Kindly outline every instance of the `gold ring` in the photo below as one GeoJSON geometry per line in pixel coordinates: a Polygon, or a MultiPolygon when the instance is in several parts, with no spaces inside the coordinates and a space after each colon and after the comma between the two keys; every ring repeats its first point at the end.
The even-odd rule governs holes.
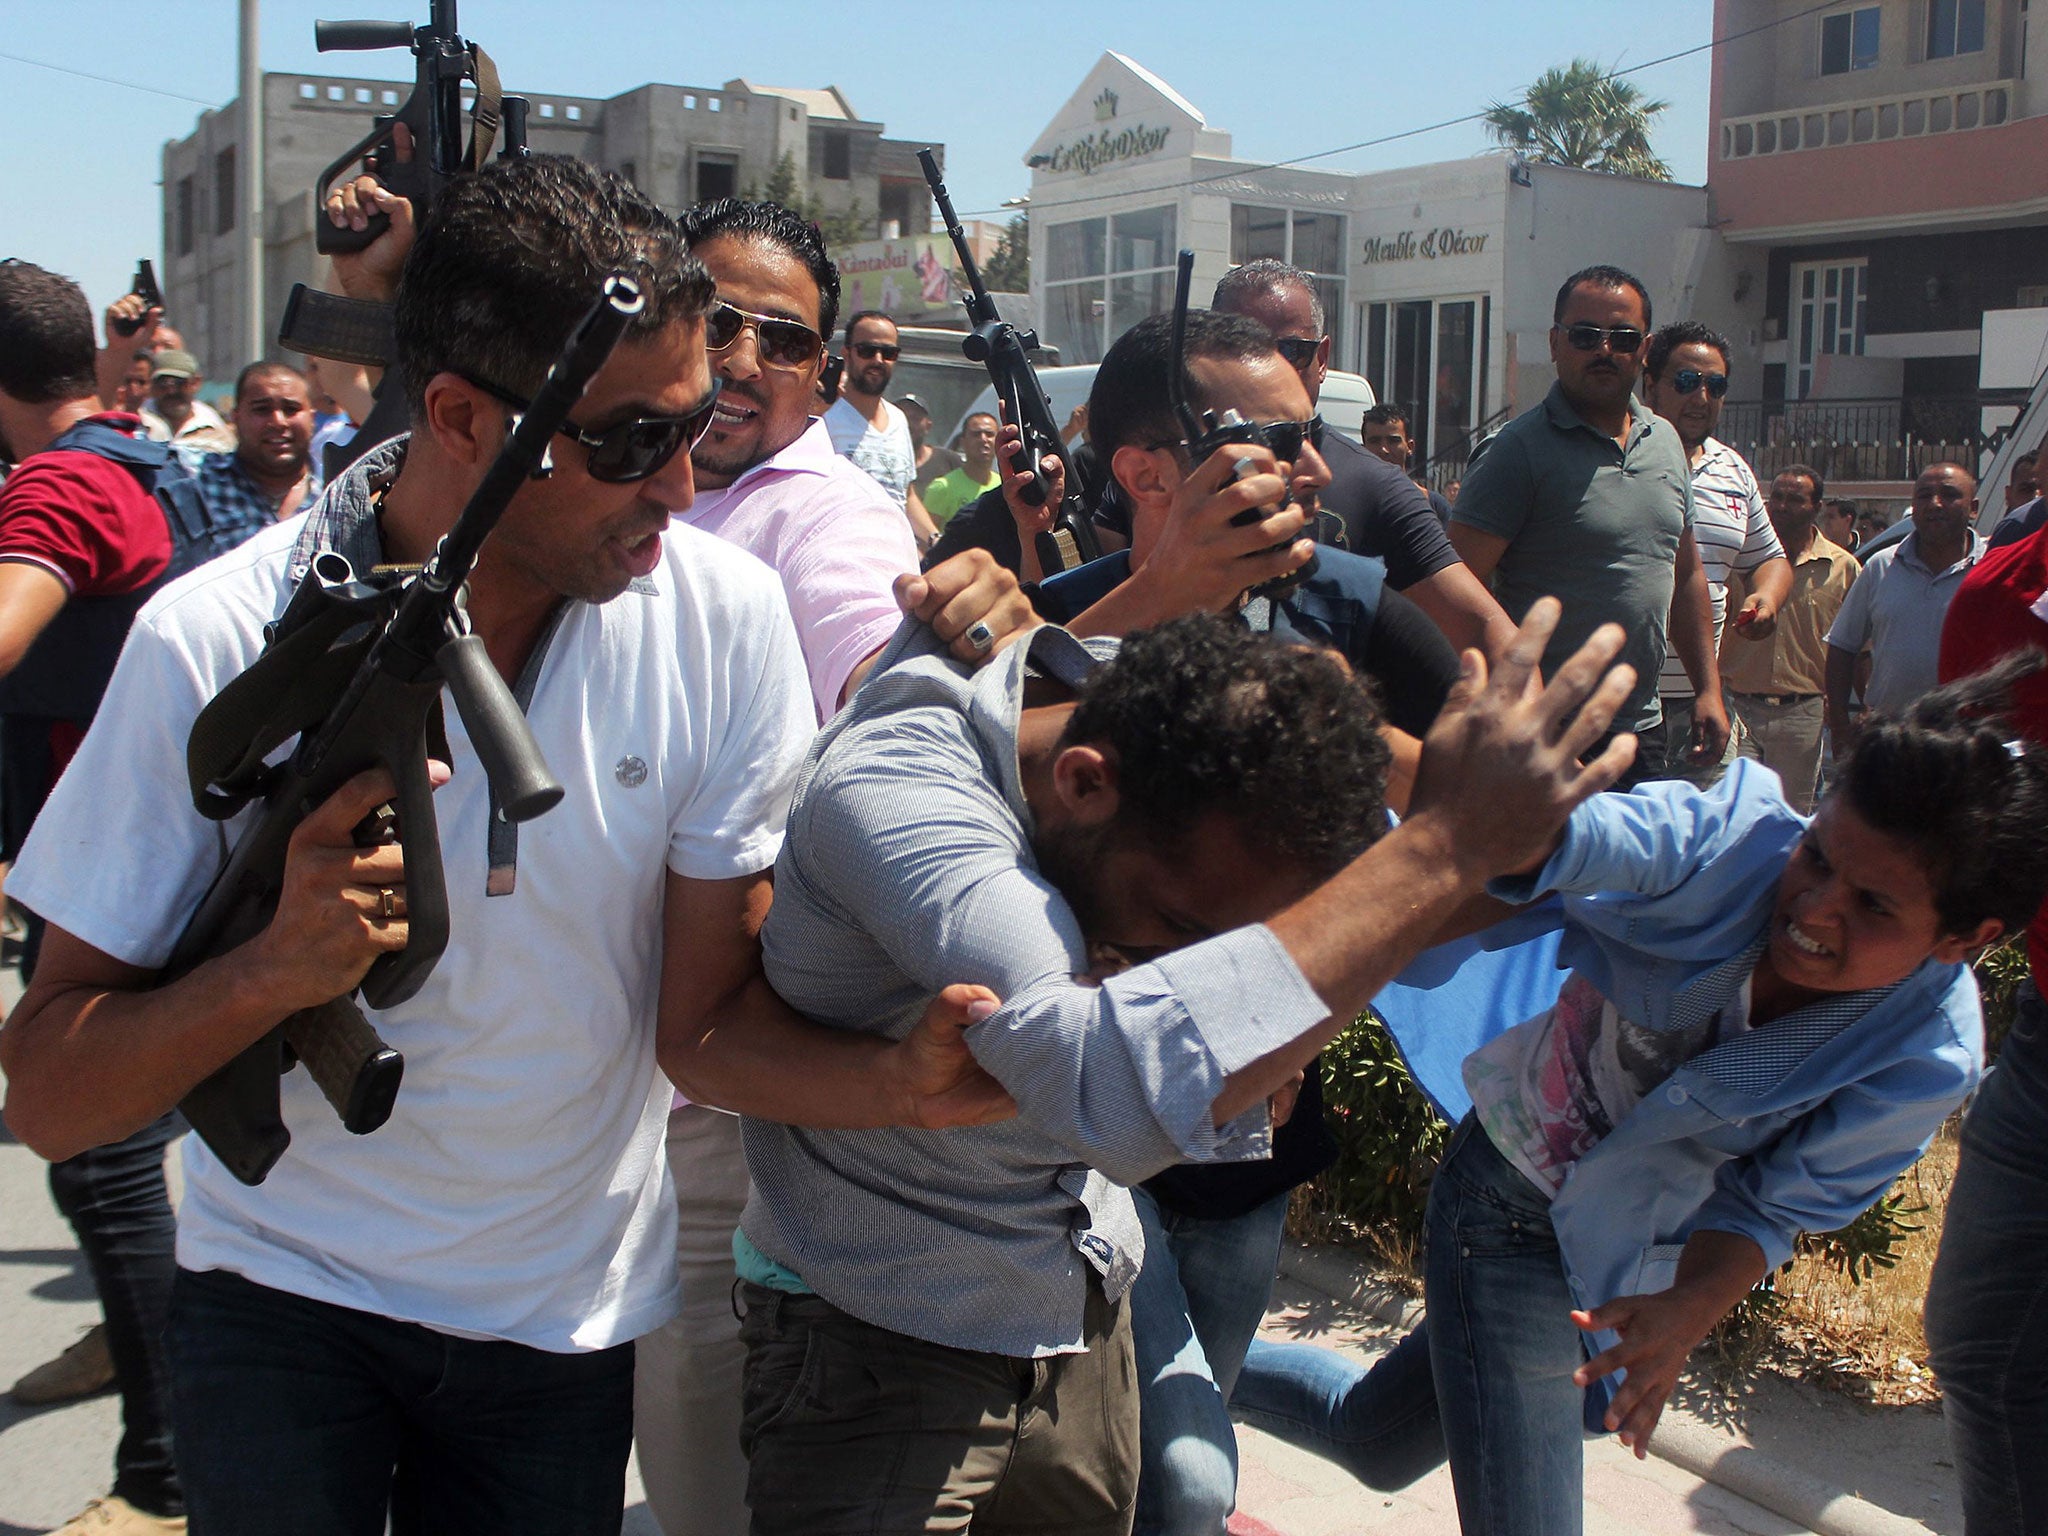
{"type": "Polygon", "coordinates": [[[394,889],[390,887],[379,888],[380,917],[385,920],[395,919],[398,915],[394,889]]]}

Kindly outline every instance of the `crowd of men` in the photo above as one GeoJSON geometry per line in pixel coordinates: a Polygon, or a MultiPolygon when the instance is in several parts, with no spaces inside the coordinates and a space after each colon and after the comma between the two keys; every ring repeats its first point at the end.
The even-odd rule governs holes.
{"type": "MultiPolygon", "coordinates": [[[[1371,999],[1484,903],[1489,881],[1543,869],[1594,798],[1648,783],[1750,794],[1753,758],[1803,817],[1871,719],[1904,719],[1944,681],[2047,638],[2041,498],[2007,492],[2012,559],[1987,564],[1972,468],[1936,463],[1915,480],[1909,532],[1858,562],[1855,514],[1804,464],[1759,481],[1715,432],[1736,363],[1727,340],[1689,319],[1654,328],[1645,286],[1609,265],[1564,278],[1549,339],[1556,383],[1440,491],[1418,481],[1403,409],[1368,410],[1356,441],[1317,415],[1331,345],[1314,280],[1275,260],[1234,267],[1185,327],[1187,389],[1264,426],[1266,444],[1196,456],[1169,408],[1177,357],[1166,316],[1142,321],[1109,349],[1043,506],[1025,502],[1016,424],[971,413],[948,446],[915,395],[890,396],[901,338],[886,314],[839,315],[839,277],[816,225],[772,203],[725,198],[671,218],[617,177],[542,155],[465,177],[335,272],[349,294],[391,304],[411,430],[322,475],[365,411],[281,360],[251,362],[221,415],[164,314],[130,294],[108,310],[105,346],[75,284],[17,260],[0,271],[0,851],[28,923],[23,1000],[0,1034],[9,1126],[41,1154],[100,1291],[104,1326],[14,1387],[23,1402],[119,1387],[124,1423],[113,1488],[65,1532],[617,1531],[628,1448],[668,1535],[855,1531],[1222,1532],[1237,1492],[1230,1403],[1267,1300],[1290,1191],[1331,1163],[1317,1054],[1371,999]],[[309,810],[269,927],[176,980],[157,976],[223,847],[181,766],[196,711],[259,656],[268,624],[323,551],[366,573],[430,554],[608,271],[639,274],[650,299],[482,553],[466,611],[567,793],[527,830],[501,828],[467,733],[451,729],[437,806],[454,940],[418,995],[377,1015],[408,1063],[390,1123],[352,1137],[301,1070],[282,1082],[291,1146],[266,1182],[245,1186],[193,1137],[175,1219],[162,1172],[184,1094],[290,1013],[344,995],[408,937],[403,853],[352,834],[395,788],[378,772],[309,810]],[[1116,574],[1058,627],[1038,622],[1036,549],[1071,465],[1116,574]],[[819,391],[836,338],[845,366],[829,406],[819,391]]],[[[1966,1158],[1930,1321],[1972,1509],[2032,1496],[2042,1475],[1996,1450],[2048,1409],[2011,1400],[2004,1363],[2034,1339],[2005,1223],[2048,1205],[1991,1173],[2048,1137],[2048,1069],[2023,1066],[1966,1158]]],[[[367,177],[335,192],[327,216],[356,226],[397,200],[367,177]]],[[[2048,738],[2048,684],[2019,693],[2021,734],[2048,738]]]]}

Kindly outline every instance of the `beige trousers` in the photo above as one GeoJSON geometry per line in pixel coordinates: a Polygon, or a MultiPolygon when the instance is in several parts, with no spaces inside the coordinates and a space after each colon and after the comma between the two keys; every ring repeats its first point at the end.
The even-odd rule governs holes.
{"type": "Polygon", "coordinates": [[[680,1315],[636,1343],[635,1440],[648,1506],[666,1536],[735,1536],[749,1528],[745,1496],[747,1466],[739,1441],[743,1352],[732,1297],[735,1275],[731,1245],[749,1190],[738,1118],[702,1106],[686,1105],[671,1112],[665,1144],[679,1204],[678,1256],[682,1295],[680,1315]]]}

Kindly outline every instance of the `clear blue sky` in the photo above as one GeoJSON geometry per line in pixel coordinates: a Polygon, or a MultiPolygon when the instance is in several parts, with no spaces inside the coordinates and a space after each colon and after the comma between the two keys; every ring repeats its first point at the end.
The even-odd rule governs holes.
{"type": "MultiPolygon", "coordinates": [[[[1395,5],[1309,0],[1268,8],[1190,0],[1170,5],[1071,0],[862,7],[756,0],[708,25],[707,8],[661,0],[615,0],[604,7],[537,0],[461,0],[460,25],[497,59],[506,90],[608,96],[649,81],[714,85],[736,76],[784,86],[839,85],[863,117],[884,122],[891,137],[942,140],[958,208],[985,211],[1028,189],[1023,152],[1104,49],[1123,51],[1174,85],[1249,159],[1281,160],[1456,117],[1517,94],[1542,69],[1579,53],[1626,67],[1707,42],[1712,9],[1706,0],[1441,0],[1395,5]]],[[[24,257],[79,279],[98,310],[125,290],[137,256],[160,254],[160,146],[190,132],[204,104],[224,104],[236,94],[236,6],[229,0],[149,6],[93,0],[53,4],[14,0],[0,44],[4,53],[150,87],[167,95],[88,80],[0,57],[0,100],[8,101],[8,145],[0,157],[0,255],[24,257]]],[[[405,53],[320,56],[311,44],[315,16],[405,16],[372,0],[265,0],[261,52],[265,70],[409,75],[405,53]]],[[[1653,142],[1681,181],[1705,178],[1709,56],[1703,52],[1632,77],[1652,96],[1669,101],[1653,142]]],[[[1486,147],[1478,125],[1465,124],[1314,164],[1369,170],[1467,156],[1486,147]]]]}

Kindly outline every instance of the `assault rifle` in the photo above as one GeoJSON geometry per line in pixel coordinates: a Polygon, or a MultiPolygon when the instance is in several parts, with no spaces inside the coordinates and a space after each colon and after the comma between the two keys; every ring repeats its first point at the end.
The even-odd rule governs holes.
{"type": "MultiPolygon", "coordinates": [[[[444,682],[452,694],[503,815],[516,823],[545,813],[562,797],[516,700],[466,621],[464,586],[483,543],[523,483],[549,473],[548,444],[645,300],[636,282],[616,274],[576,329],[453,526],[422,569],[358,574],[338,552],[321,553],[268,633],[263,655],[201,710],[187,750],[194,805],[209,819],[224,820],[255,800],[263,802],[177,942],[163,973],[167,981],[251,939],[269,923],[279,899],[289,838],[299,823],[355,774],[381,766],[393,775],[398,796],[355,829],[360,847],[396,840],[404,846],[408,944],[375,960],[359,986],[362,998],[382,1010],[414,996],[448,944],[450,918],[427,760],[447,754],[440,701],[444,682]],[[264,760],[296,734],[298,746],[276,767],[264,760]]],[[[380,1039],[351,996],[292,1015],[193,1089],[180,1105],[193,1128],[238,1179],[260,1183],[291,1140],[280,1114],[279,1075],[302,1062],[351,1132],[367,1134],[388,1119],[402,1076],[403,1058],[380,1039]]]]}
{"type": "MultiPolygon", "coordinates": [[[[370,131],[321,172],[314,189],[316,249],[324,255],[362,251],[390,227],[387,214],[375,214],[361,231],[335,224],[326,217],[325,201],[333,184],[365,167],[383,186],[411,201],[415,218],[421,220],[450,179],[482,169],[503,126],[505,145],[500,158],[518,158],[526,153],[527,100],[502,94],[496,66],[487,53],[458,34],[455,0],[431,0],[428,24],[369,21],[315,21],[315,40],[318,51],[369,51],[405,47],[415,55],[416,77],[412,92],[396,113],[377,116],[370,131]],[[413,145],[410,159],[400,160],[396,146],[396,127],[405,125],[413,145]],[[475,90],[465,139],[463,96],[466,84],[475,90]]],[[[278,341],[293,351],[388,371],[391,361],[389,306],[327,294],[298,284],[288,298],[278,341]]],[[[405,429],[403,391],[387,374],[374,410],[347,446],[325,448],[324,476],[332,481],[360,454],[405,429]]]]}
{"type": "Polygon", "coordinates": [[[1044,506],[1050,486],[1039,466],[1044,455],[1056,455],[1065,468],[1065,491],[1051,529],[1037,535],[1037,549],[1042,569],[1049,575],[1099,558],[1100,550],[1071,459],[1066,450],[1049,401],[1027,355],[1040,344],[1035,331],[1021,330],[1002,320],[976,264],[931,150],[918,151],[921,167],[957,253],[971,292],[963,300],[971,328],[961,345],[966,358],[986,365],[1007,421],[1018,426],[1022,439],[1018,467],[1032,476],[1021,497],[1030,506],[1044,506]]]}

